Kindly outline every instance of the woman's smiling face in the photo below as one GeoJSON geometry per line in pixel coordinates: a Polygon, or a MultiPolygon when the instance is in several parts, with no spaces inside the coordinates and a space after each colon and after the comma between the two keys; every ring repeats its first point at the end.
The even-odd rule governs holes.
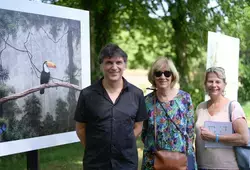
{"type": "Polygon", "coordinates": [[[207,92],[210,97],[213,96],[218,96],[223,95],[223,94],[226,84],[222,79],[218,77],[217,73],[213,72],[209,72],[211,73],[207,73],[207,78],[205,83],[205,87],[207,92]]]}
{"type": "Polygon", "coordinates": [[[170,70],[170,69],[165,63],[160,69],[156,71],[154,75],[155,77],[154,76],[155,80],[156,88],[159,89],[171,88],[171,84],[173,76],[172,72],[170,70]],[[165,72],[169,72],[167,73],[171,72],[171,74],[168,74],[167,76],[163,73],[165,72]],[[162,72],[161,73],[160,77],[158,74],[157,76],[157,71],[159,75],[160,73],[158,72],[162,72]]]}

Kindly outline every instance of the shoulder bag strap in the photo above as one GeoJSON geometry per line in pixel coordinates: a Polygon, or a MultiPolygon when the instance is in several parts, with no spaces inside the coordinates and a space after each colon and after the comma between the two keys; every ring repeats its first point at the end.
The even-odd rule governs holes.
{"type": "Polygon", "coordinates": [[[229,119],[231,123],[232,121],[232,102],[234,101],[230,101],[228,108],[229,107],[228,109],[229,113],[229,119]]]}
{"type": "Polygon", "coordinates": [[[154,113],[153,118],[154,116],[154,132],[155,136],[154,134],[155,146],[157,143],[157,133],[156,120],[156,93],[154,93],[155,95],[153,101],[154,99],[153,103],[154,107],[153,115],[154,113]]]}
{"type": "MultiPolygon", "coordinates": [[[[186,153],[188,153],[188,139],[189,139],[187,135],[183,133],[180,129],[176,124],[170,117],[163,106],[162,106],[161,102],[160,105],[164,111],[166,115],[171,122],[172,123],[173,123],[175,127],[181,134],[186,140],[186,153]]],[[[157,141],[157,134],[156,130],[157,132],[156,125],[156,94],[155,92],[154,103],[154,122],[155,138],[155,145],[157,141]]]]}
{"type": "MultiPolygon", "coordinates": [[[[229,115],[229,119],[231,123],[232,121],[232,102],[234,101],[230,101],[228,108],[229,115]]],[[[233,131],[234,133],[234,128],[233,131]]],[[[232,128],[233,128],[233,127],[232,126],[232,128]]]]}

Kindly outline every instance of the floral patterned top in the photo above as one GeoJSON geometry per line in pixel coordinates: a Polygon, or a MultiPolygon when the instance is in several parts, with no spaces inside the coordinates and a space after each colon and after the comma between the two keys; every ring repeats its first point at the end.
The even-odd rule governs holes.
{"type": "MultiPolygon", "coordinates": [[[[176,96],[171,100],[167,102],[161,102],[155,99],[156,107],[154,104],[155,93],[153,92],[149,94],[145,97],[145,100],[149,117],[148,121],[144,123],[141,137],[144,144],[143,157],[142,166],[142,170],[149,170],[153,169],[153,159],[154,157],[152,153],[156,148],[161,149],[180,152],[185,153],[186,151],[186,140],[184,136],[178,131],[173,123],[167,117],[165,112],[162,107],[162,105],[170,117],[175,123],[183,133],[184,133],[189,137],[188,142],[188,155],[192,155],[195,161],[195,155],[193,147],[194,134],[194,114],[192,102],[190,95],[186,92],[179,90],[176,96]],[[157,146],[155,145],[154,136],[154,108],[156,109],[157,117],[156,115],[157,133],[157,146]]],[[[197,169],[196,160],[194,163],[196,169],[197,169]]]]}

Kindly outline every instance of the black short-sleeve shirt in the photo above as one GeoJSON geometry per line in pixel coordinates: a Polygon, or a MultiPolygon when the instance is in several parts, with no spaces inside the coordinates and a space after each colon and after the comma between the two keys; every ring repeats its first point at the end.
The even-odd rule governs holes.
{"type": "Polygon", "coordinates": [[[103,77],[96,83],[82,90],[79,97],[74,119],[78,122],[86,123],[86,145],[83,163],[84,170],[137,170],[138,162],[138,156],[137,152],[136,141],[133,130],[135,122],[139,122],[147,119],[148,115],[146,112],[146,108],[142,90],[129,83],[123,78],[124,84],[123,90],[121,92],[115,103],[112,102],[102,84],[103,77]]]}

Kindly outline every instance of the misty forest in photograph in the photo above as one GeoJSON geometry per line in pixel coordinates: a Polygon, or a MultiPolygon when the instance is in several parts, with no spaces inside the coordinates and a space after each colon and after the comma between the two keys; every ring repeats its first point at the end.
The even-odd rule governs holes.
{"type": "Polygon", "coordinates": [[[74,130],[74,122],[73,117],[81,85],[81,40],[80,21],[22,12],[0,9],[0,142],[10,141],[66,132],[74,130]]]}

